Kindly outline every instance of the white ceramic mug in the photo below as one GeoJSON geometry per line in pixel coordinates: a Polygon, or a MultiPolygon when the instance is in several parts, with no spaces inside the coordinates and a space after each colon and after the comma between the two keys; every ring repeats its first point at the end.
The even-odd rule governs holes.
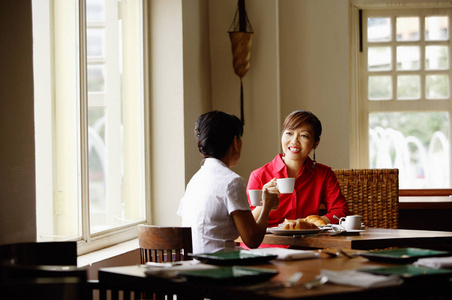
{"type": "Polygon", "coordinates": [[[362,216],[360,215],[352,215],[348,216],[340,218],[339,223],[345,230],[361,230],[363,225],[362,222],[362,216]]]}
{"type": "Polygon", "coordinates": [[[248,191],[249,193],[250,202],[252,206],[262,206],[262,190],[254,189],[256,190],[250,190],[248,191]]]}
{"type": "Polygon", "coordinates": [[[280,178],[278,179],[277,180],[277,188],[280,193],[293,193],[295,181],[295,178],[280,178]]]}

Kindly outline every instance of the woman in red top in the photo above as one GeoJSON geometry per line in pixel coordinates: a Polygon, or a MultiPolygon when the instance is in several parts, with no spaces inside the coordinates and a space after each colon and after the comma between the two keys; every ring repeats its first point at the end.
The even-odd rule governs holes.
{"type": "MultiPolygon", "coordinates": [[[[283,154],[279,154],[270,162],[252,172],[248,181],[247,192],[252,189],[262,189],[264,184],[275,178],[283,178],[292,177],[296,178],[294,192],[290,194],[280,194],[278,208],[270,213],[268,226],[273,227],[284,222],[284,219],[293,219],[304,218],[310,215],[319,215],[319,208],[321,203],[325,204],[328,213],[320,217],[327,223],[338,223],[334,216],[340,218],[350,214],[346,201],[340,190],[336,177],[331,168],[315,162],[315,150],[319,145],[322,128],[321,123],[315,115],[307,111],[295,111],[287,116],[283,124],[281,142],[283,154]],[[313,161],[308,155],[314,150],[313,161]]],[[[252,207],[254,216],[259,216],[261,207],[252,207]]]]}

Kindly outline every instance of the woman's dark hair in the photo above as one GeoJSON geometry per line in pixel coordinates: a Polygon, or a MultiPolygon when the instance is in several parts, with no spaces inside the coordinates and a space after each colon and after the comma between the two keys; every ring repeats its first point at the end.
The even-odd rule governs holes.
{"type": "Polygon", "coordinates": [[[285,120],[282,126],[282,134],[286,129],[293,130],[303,125],[307,124],[311,125],[314,131],[314,138],[315,142],[319,141],[322,131],[322,126],[320,120],[312,113],[308,111],[298,110],[288,115],[285,120]]]}
{"type": "Polygon", "coordinates": [[[211,157],[221,159],[227,152],[234,139],[235,135],[240,138],[243,133],[243,126],[241,121],[236,116],[220,111],[211,111],[200,116],[195,123],[195,134],[199,151],[205,157],[211,157]]]}

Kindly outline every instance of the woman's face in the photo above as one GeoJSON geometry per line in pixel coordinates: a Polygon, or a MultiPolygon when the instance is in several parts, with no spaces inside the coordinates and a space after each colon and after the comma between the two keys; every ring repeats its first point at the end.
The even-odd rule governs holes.
{"type": "Polygon", "coordinates": [[[281,140],[282,145],[282,149],[285,155],[285,159],[302,161],[302,163],[306,159],[313,149],[317,147],[318,143],[315,142],[314,131],[311,125],[307,124],[302,124],[301,126],[295,129],[287,129],[283,132],[281,140]]]}
{"type": "Polygon", "coordinates": [[[231,168],[237,165],[239,161],[241,156],[242,142],[241,138],[237,136],[235,137],[234,138],[233,144],[232,146],[234,151],[229,164],[228,166],[231,168]]]}

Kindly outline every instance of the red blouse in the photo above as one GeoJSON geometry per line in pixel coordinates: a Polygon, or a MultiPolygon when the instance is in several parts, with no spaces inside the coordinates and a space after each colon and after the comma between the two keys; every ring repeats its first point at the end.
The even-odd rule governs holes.
{"type": "MultiPolygon", "coordinates": [[[[341,192],[335,175],[331,168],[322,164],[317,163],[314,165],[312,160],[308,157],[301,172],[296,179],[295,184],[294,193],[290,194],[280,194],[278,209],[270,212],[268,226],[273,227],[283,222],[285,218],[292,219],[303,218],[310,215],[319,215],[319,207],[321,203],[325,204],[327,211],[325,215],[332,223],[337,223],[337,220],[333,218],[333,214],[340,218],[350,214],[345,198],[341,192]]],[[[250,175],[247,188],[247,194],[249,189],[262,189],[263,185],[274,178],[287,178],[287,169],[282,159],[282,154],[278,154],[273,160],[262,167],[253,171],[250,175]]],[[[255,208],[250,205],[253,210],[255,208]]]]}

